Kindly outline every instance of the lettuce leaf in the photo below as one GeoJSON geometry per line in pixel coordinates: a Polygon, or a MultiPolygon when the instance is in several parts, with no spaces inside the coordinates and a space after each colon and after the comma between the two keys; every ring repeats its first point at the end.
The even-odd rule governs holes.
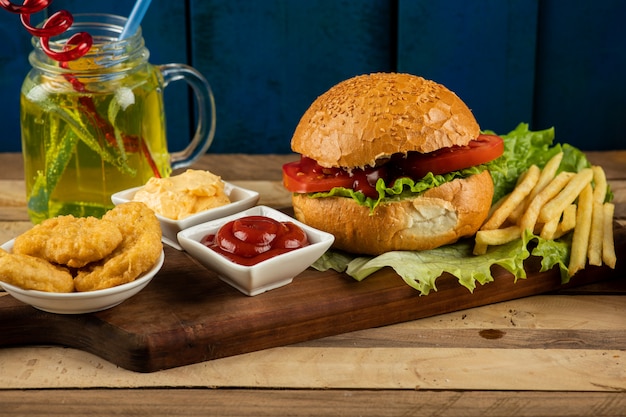
{"type": "MultiPolygon", "coordinates": [[[[541,257],[541,272],[548,271],[558,265],[562,283],[567,283],[570,278],[567,267],[571,244],[571,233],[558,240],[545,240],[527,230],[521,238],[507,244],[489,248],[487,254],[476,256],[472,254],[473,240],[469,239],[428,251],[391,251],[376,257],[358,256],[330,249],[311,266],[319,270],[333,270],[346,273],[355,279],[361,281],[382,268],[391,267],[410,286],[426,295],[432,290],[436,291],[436,279],[444,273],[453,274],[465,288],[472,292],[478,284],[483,285],[494,280],[491,270],[492,265],[498,265],[509,271],[517,280],[526,278],[523,262],[531,255],[541,257]]],[[[379,200],[367,199],[361,194],[350,190],[337,188],[325,193],[317,193],[311,197],[341,196],[354,198],[372,209],[384,202],[408,197],[456,178],[472,175],[486,169],[490,170],[495,186],[494,202],[510,192],[515,186],[518,177],[533,164],[542,168],[552,156],[561,151],[565,154],[558,170],[576,172],[591,165],[583,152],[567,144],[554,144],[554,128],[538,131],[530,131],[527,124],[521,123],[513,131],[501,136],[506,144],[503,156],[488,164],[444,175],[430,175],[419,181],[404,179],[389,187],[378,181],[379,200]]],[[[609,190],[607,200],[611,199],[612,195],[609,190]]]]}
{"type": "Polygon", "coordinates": [[[310,198],[339,197],[352,198],[359,204],[368,207],[372,212],[380,203],[386,203],[414,197],[432,188],[434,188],[458,178],[466,178],[472,175],[478,174],[489,168],[490,164],[484,164],[440,175],[436,175],[429,173],[423,178],[419,180],[414,180],[408,177],[398,178],[389,188],[381,177],[376,184],[376,189],[378,193],[378,198],[374,199],[366,196],[362,193],[351,189],[340,187],[333,188],[329,191],[319,192],[307,194],[310,198]]]}
{"type": "Polygon", "coordinates": [[[560,152],[565,153],[558,171],[576,172],[591,165],[583,152],[568,144],[553,144],[555,136],[554,128],[538,131],[530,131],[527,123],[520,123],[514,130],[505,135],[500,135],[504,141],[505,147],[504,154],[490,166],[491,175],[494,182],[494,203],[514,189],[518,177],[532,165],[536,165],[541,168],[555,155],[560,152]]]}
{"type": "Polygon", "coordinates": [[[381,269],[390,267],[410,286],[419,291],[421,295],[428,295],[432,290],[436,291],[436,280],[444,273],[448,273],[456,277],[461,285],[465,287],[472,293],[478,284],[484,285],[494,280],[491,269],[495,265],[499,265],[511,273],[516,281],[527,277],[523,262],[531,255],[541,257],[541,273],[550,270],[555,266],[559,267],[562,283],[569,282],[567,263],[570,251],[570,244],[568,240],[546,240],[526,231],[523,238],[498,246],[490,247],[486,254],[477,256],[472,254],[474,244],[472,240],[465,240],[435,249],[426,251],[391,251],[375,257],[361,256],[357,257],[338,251],[328,251],[311,266],[318,270],[334,269],[338,272],[344,272],[356,280],[361,281],[381,269]]]}
{"type": "MultiPolygon", "coordinates": [[[[396,201],[407,198],[412,198],[430,189],[459,178],[466,178],[489,169],[494,182],[494,202],[510,192],[514,187],[518,177],[532,165],[543,167],[551,157],[560,152],[564,151],[564,157],[560,169],[575,172],[590,165],[585,155],[578,149],[569,145],[552,145],[555,136],[553,128],[540,131],[530,131],[527,124],[521,123],[512,131],[505,135],[499,135],[503,138],[505,145],[504,155],[488,163],[440,175],[434,175],[430,173],[421,179],[401,178],[395,181],[391,186],[386,185],[383,179],[378,180],[376,186],[378,197],[374,199],[352,189],[336,187],[329,191],[306,194],[311,198],[339,197],[352,198],[359,204],[367,207],[372,211],[380,204],[396,201]]],[[[485,133],[495,134],[492,130],[485,133]]]]}
{"type": "Polygon", "coordinates": [[[553,267],[558,266],[561,274],[561,282],[564,284],[569,282],[570,278],[568,268],[568,264],[571,246],[571,234],[569,234],[558,240],[546,240],[537,236],[534,236],[538,243],[532,254],[542,258],[541,265],[541,273],[552,269],[553,267]]]}

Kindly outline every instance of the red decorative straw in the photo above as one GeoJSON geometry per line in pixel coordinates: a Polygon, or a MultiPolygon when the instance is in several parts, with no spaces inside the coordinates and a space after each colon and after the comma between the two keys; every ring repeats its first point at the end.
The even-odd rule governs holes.
{"type": "Polygon", "coordinates": [[[19,14],[23,25],[30,34],[39,38],[42,49],[51,59],[61,62],[73,61],[85,55],[91,47],[93,42],[92,38],[88,33],[84,32],[77,33],[68,39],[62,51],[55,51],[50,48],[49,43],[50,37],[57,36],[69,29],[73,22],[73,17],[69,12],[62,10],[55,13],[43,23],[42,27],[38,28],[32,25],[30,19],[32,14],[42,11],[50,5],[53,0],[24,0],[23,5],[15,5],[9,0],[0,0],[0,6],[6,10],[13,13],[19,14]]]}

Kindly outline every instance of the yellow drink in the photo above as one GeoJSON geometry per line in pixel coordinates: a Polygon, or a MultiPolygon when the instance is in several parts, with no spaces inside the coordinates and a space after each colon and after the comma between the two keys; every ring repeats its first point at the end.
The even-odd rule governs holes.
{"type": "Polygon", "coordinates": [[[116,88],[86,95],[73,90],[63,89],[56,91],[43,84],[32,85],[27,81],[24,85],[21,97],[21,109],[22,139],[29,215],[35,223],[56,215],[99,216],[112,207],[111,196],[114,192],[144,184],[151,176],[168,176],[170,171],[163,116],[163,105],[156,72],[151,70],[125,80],[123,84],[111,86],[116,88]],[[116,119],[108,120],[114,114],[116,119]],[[85,105],[88,101],[94,105],[85,105]]]}
{"type": "Polygon", "coordinates": [[[35,224],[58,215],[93,216],[99,217],[112,207],[111,195],[121,190],[143,185],[152,177],[168,177],[172,169],[187,166],[205,152],[213,139],[215,127],[215,106],[210,86],[198,71],[182,64],[152,65],[140,31],[126,39],[118,39],[126,19],[111,14],[80,15],[63,35],[67,37],[55,41],[52,47],[57,50],[64,49],[73,32],[86,31],[92,35],[93,45],[87,54],[75,61],[57,62],[48,57],[37,42],[29,58],[32,67],[23,84],[20,98],[21,112],[22,146],[29,216],[35,224]],[[194,91],[198,108],[198,123],[196,133],[185,150],[170,154],[167,147],[163,93],[169,82],[185,80],[194,91]]]}

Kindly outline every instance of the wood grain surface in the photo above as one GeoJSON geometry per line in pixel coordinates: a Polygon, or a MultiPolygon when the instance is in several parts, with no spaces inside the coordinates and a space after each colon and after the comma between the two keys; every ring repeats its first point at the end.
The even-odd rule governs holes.
{"type": "MultiPolygon", "coordinates": [[[[198,264],[186,253],[166,247],[166,260],[162,269],[146,289],[121,305],[98,313],[79,315],[60,315],[41,312],[10,297],[0,297],[0,345],[56,344],[85,350],[127,369],[142,372],[150,372],[339,334],[397,323],[542,293],[617,277],[625,270],[589,267],[575,276],[569,285],[562,287],[558,270],[540,273],[537,262],[527,262],[527,278],[515,282],[511,274],[502,269],[496,270],[494,282],[478,287],[471,293],[459,284],[455,277],[444,275],[437,280],[437,291],[424,297],[407,285],[390,269],[384,269],[361,282],[333,271],[321,272],[309,269],[296,277],[290,285],[253,297],[247,297],[220,280],[215,273],[198,264]]],[[[616,230],[617,251],[626,251],[626,228],[620,227],[616,230]]],[[[499,339],[504,335],[498,331],[481,335],[486,339],[499,339]]]]}
{"type": "Polygon", "coordinates": [[[139,410],[149,410],[150,417],[225,415],[223,410],[228,410],[228,416],[291,416],[295,417],[312,416],[341,416],[345,417],[382,416],[465,416],[531,417],[544,416],[554,417],[591,416],[621,416],[620,410],[626,409],[626,396],[615,393],[596,392],[586,393],[535,392],[470,391],[404,390],[300,390],[296,389],[274,390],[265,389],[244,391],[237,389],[203,390],[195,389],[161,390],[156,389],[136,390],[121,389],[115,391],[117,401],[110,401],[112,391],[95,389],[87,391],[54,392],[44,391],[0,391],[0,403],[10,410],[29,409],[32,416],[65,415],[70,408],[79,409],[91,416],[114,416],[122,410],[139,414],[139,410]],[[28,408],[23,404],[34,404],[28,408]]]}
{"type": "MultiPolygon", "coordinates": [[[[625,408],[626,370],[624,349],[626,330],[626,281],[622,270],[615,279],[460,310],[396,324],[353,331],[149,373],[130,371],[85,350],[47,344],[5,346],[0,349],[0,414],[13,415],[231,415],[268,415],[477,416],[621,416],[625,408]]],[[[292,155],[270,155],[258,158],[247,155],[208,155],[199,162],[199,166],[218,171],[227,181],[242,181],[253,188],[280,190],[280,164],[296,158],[292,155]]],[[[23,176],[20,155],[0,155],[0,236],[4,242],[30,226],[25,214],[25,202],[19,190],[23,176]]],[[[615,195],[617,223],[626,227],[626,151],[589,153],[590,160],[603,166],[615,195]]],[[[264,195],[277,209],[289,206],[289,194],[264,195]]],[[[170,315],[164,320],[173,323],[177,309],[155,310],[153,315],[170,315]]],[[[41,321],[30,327],[41,333],[41,321]]],[[[190,318],[185,306],[179,316],[190,318]]],[[[359,314],[352,314],[351,320],[362,320],[359,314]]],[[[8,334],[0,331],[0,343],[8,334]]],[[[167,288],[160,278],[154,282],[167,288]]],[[[16,320],[14,331],[22,331],[16,320]]],[[[48,332],[58,331],[53,323],[48,332]]],[[[618,263],[625,251],[618,252],[618,263]]],[[[2,318],[0,326],[8,326],[2,318]]]]}

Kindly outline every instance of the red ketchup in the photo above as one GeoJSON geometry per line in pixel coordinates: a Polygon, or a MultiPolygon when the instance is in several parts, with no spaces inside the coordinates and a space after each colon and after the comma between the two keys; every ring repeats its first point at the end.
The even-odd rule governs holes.
{"type": "Polygon", "coordinates": [[[244,217],[228,222],[219,229],[216,234],[207,235],[201,240],[202,244],[219,253],[236,263],[246,266],[251,266],[273,257],[305,246],[309,244],[306,234],[299,226],[291,222],[281,222],[262,215],[244,217]]]}

